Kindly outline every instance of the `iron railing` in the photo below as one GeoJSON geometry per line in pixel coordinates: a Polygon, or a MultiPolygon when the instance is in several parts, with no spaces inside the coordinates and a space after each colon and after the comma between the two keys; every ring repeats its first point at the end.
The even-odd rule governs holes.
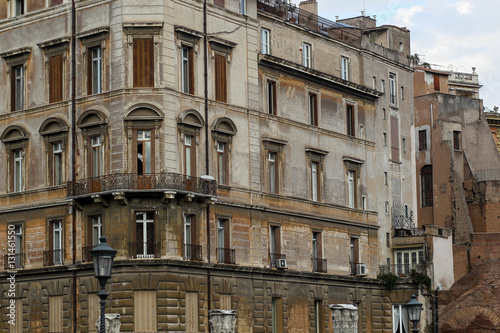
{"type": "Polygon", "coordinates": [[[63,265],[64,261],[64,251],[63,249],[59,249],[57,250],[48,250],[43,252],[43,265],[46,266],[63,265]]]}
{"type": "Polygon", "coordinates": [[[23,268],[24,260],[24,253],[16,253],[14,254],[8,254],[4,256],[4,269],[6,270],[19,269],[23,268]]]}
{"type": "Polygon", "coordinates": [[[424,263],[421,263],[417,264],[402,264],[380,265],[379,268],[379,272],[383,274],[391,272],[399,276],[403,277],[411,275],[412,272],[426,274],[426,264],[424,263]]]}
{"type": "Polygon", "coordinates": [[[231,264],[235,264],[235,251],[234,249],[226,248],[217,248],[216,250],[218,263],[231,264]]]}
{"type": "Polygon", "coordinates": [[[318,32],[333,38],[338,39],[351,44],[361,46],[361,30],[344,24],[337,23],[309,12],[301,9],[294,4],[289,3],[287,0],[257,0],[257,5],[259,10],[272,14],[281,18],[287,20],[291,23],[299,25],[318,32]]]}
{"type": "Polygon", "coordinates": [[[278,267],[277,262],[280,259],[285,259],[286,261],[286,256],[285,254],[275,253],[270,253],[270,266],[271,268],[275,268],[278,267]]]}
{"type": "Polygon", "coordinates": [[[159,241],[157,242],[152,241],[148,242],[129,242],[129,255],[131,259],[153,259],[161,257],[161,242],[159,241]]]}
{"type": "Polygon", "coordinates": [[[317,258],[313,258],[313,272],[323,273],[327,273],[327,259],[317,258]]]}
{"type": "Polygon", "coordinates": [[[416,228],[413,211],[409,210],[408,206],[403,204],[398,201],[394,201],[392,209],[392,221],[393,227],[396,231],[395,236],[398,237],[406,236],[415,234],[416,228]]]}
{"type": "Polygon", "coordinates": [[[201,261],[202,259],[202,249],[201,245],[191,244],[183,244],[184,253],[183,254],[185,260],[201,261]]]}
{"type": "Polygon", "coordinates": [[[179,174],[168,172],[166,173],[143,174],[131,173],[118,173],[72,181],[68,182],[68,196],[77,196],[100,192],[118,190],[178,190],[199,193],[209,195],[216,195],[216,182],[213,180],[179,174]]]}

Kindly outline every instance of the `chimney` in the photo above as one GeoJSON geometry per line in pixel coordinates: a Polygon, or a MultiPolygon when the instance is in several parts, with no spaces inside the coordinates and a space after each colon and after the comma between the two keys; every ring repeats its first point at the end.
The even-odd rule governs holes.
{"type": "Polygon", "coordinates": [[[299,4],[299,9],[306,11],[315,15],[318,16],[318,4],[316,0],[309,0],[307,1],[301,1],[299,4]]]}

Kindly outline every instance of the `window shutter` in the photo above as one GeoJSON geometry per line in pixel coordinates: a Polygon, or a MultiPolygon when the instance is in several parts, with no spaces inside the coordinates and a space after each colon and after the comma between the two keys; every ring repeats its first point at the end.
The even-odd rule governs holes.
{"type": "Polygon", "coordinates": [[[144,229],[143,222],[136,222],[136,247],[136,255],[141,255],[145,253],[143,253],[144,245],[144,229]]]}
{"type": "Polygon", "coordinates": [[[186,298],[185,303],[185,319],[186,327],[185,329],[186,333],[198,332],[198,294],[193,292],[186,292],[185,297],[186,298]]]}
{"type": "Polygon", "coordinates": [[[63,77],[62,78],[63,72],[63,58],[62,54],[54,56],[49,58],[49,103],[57,102],[62,100],[62,89],[63,89],[62,85],[63,77]]]}
{"type": "Polygon", "coordinates": [[[88,326],[88,332],[91,332],[96,331],[96,324],[100,317],[100,300],[97,294],[88,294],[88,306],[87,310],[88,326]]]}
{"type": "Polygon", "coordinates": [[[50,186],[54,185],[54,161],[53,144],[49,143],[46,143],[49,145],[48,154],[48,176],[49,180],[48,182],[50,186]]]}
{"type": "Polygon", "coordinates": [[[198,229],[196,216],[195,215],[191,215],[191,244],[194,245],[198,245],[197,230],[198,229]]]}
{"type": "Polygon", "coordinates": [[[16,109],[16,74],[15,67],[11,67],[10,75],[11,79],[11,111],[15,111],[16,109]]]}
{"type": "Polygon", "coordinates": [[[224,5],[224,0],[214,0],[214,4],[221,7],[224,7],[225,3],[224,5]]]}
{"type": "Polygon", "coordinates": [[[193,49],[191,46],[188,50],[188,60],[189,80],[189,92],[190,94],[194,94],[194,65],[193,61],[194,61],[193,53],[193,49]]]}
{"type": "Polygon", "coordinates": [[[134,38],[133,43],[133,87],[154,87],[154,49],[153,38],[134,38]]]}
{"type": "Polygon", "coordinates": [[[275,235],[276,253],[281,254],[281,242],[280,231],[280,227],[275,227],[274,229],[275,235]]]}
{"type": "Polygon", "coordinates": [[[395,162],[400,162],[399,153],[399,139],[398,122],[398,118],[396,117],[391,116],[391,150],[392,160],[395,162]]]}
{"type": "Polygon", "coordinates": [[[49,299],[49,332],[63,332],[63,296],[50,296],[49,299]]]}
{"type": "Polygon", "coordinates": [[[92,95],[93,91],[93,67],[92,50],[93,49],[89,48],[87,50],[87,95],[92,95]]]}
{"type": "Polygon", "coordinates": [[[153,332],[157,331],[157,320],[156,291],[134,291],[134,330],[137,332],[153,332]]]}
{"type": "Polygon", "coordinates": [[[147,223],[147,251],[148,253],[146,254],[156,254],[154,250],[155,250],[155,242],[154,231],[155,233],[154,227],[154,223],[147,223]]]}
{"type": "Polygon", "coordinates": [[[151,173],[154,174],[155,172],[155,156],[156,158],[155,151],[155,133],[154,129],[151,129],[150,132],[150,137],[151,155],[151,173]]]}
{"type": "Polygon", "coordinates": [[[190,155],[191,161],[191,176],[196,177],[197,163],[196,156],[197,158],[196,151],[196,137],[194,136],[192,136],[191,147],[190,151],[191,157],[190,155]]]}
{"type": "Polygon", "coordinates": [[[277,115],[277,89],[276,87],[277,85],[275,81],[272,85],[272,95],[273,101],[272,99],[273,107],[273,114],[276,115],[277,115]]]}
{"type": "Polygon", "coordinates": [[[216,101],[227,102],[227,82],[226,63],[227,65],[226,56],[221,55],[217,54],[215,56],[215,69],[216,97],[216,101]]]}

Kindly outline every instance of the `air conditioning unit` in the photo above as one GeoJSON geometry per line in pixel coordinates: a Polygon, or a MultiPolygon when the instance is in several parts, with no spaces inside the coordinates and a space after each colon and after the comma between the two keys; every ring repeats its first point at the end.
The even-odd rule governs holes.
{"type": "Polygon", "coordinates": [[[285,268],[287,267],[286,260],[287,259],[276,259],[276,268],[285,268]]]}
{"type": "Polygon", "coordinates": [[[366,270],[366,265],[364,264],[356,264],[356,275],[359,276],[365,276],[367,275],[366,270]]]}

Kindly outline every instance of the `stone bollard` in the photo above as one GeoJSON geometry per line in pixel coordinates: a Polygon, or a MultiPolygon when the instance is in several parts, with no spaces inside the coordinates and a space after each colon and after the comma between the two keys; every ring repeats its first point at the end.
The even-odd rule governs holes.
{"type": "Polygon", "coordinates": [[[356,306],[348,304],[332,304],[328,306],[332,310],[333,328],[333,333],[358,333],[358,309],[356,306]]]}
{"type": "MultiPolygon", "coordinates": [[[[121,318],[120,314],[116,313],[114,314],[105,314],[105,332],[108,333],[120,333],[121,322],[120,318],[121,318]]],[[[100,327],[100,317],[96,324],[96,328],[99,332],[100,327]]]]}
{"type": "Polygon", "coordinates": [[[235,333],[235,329],[236,317],[235,319],[236,310],[223,310],[215,309],[209,311],[210,320],[209,321],[211,328],[211,333],[235,333]]]}

